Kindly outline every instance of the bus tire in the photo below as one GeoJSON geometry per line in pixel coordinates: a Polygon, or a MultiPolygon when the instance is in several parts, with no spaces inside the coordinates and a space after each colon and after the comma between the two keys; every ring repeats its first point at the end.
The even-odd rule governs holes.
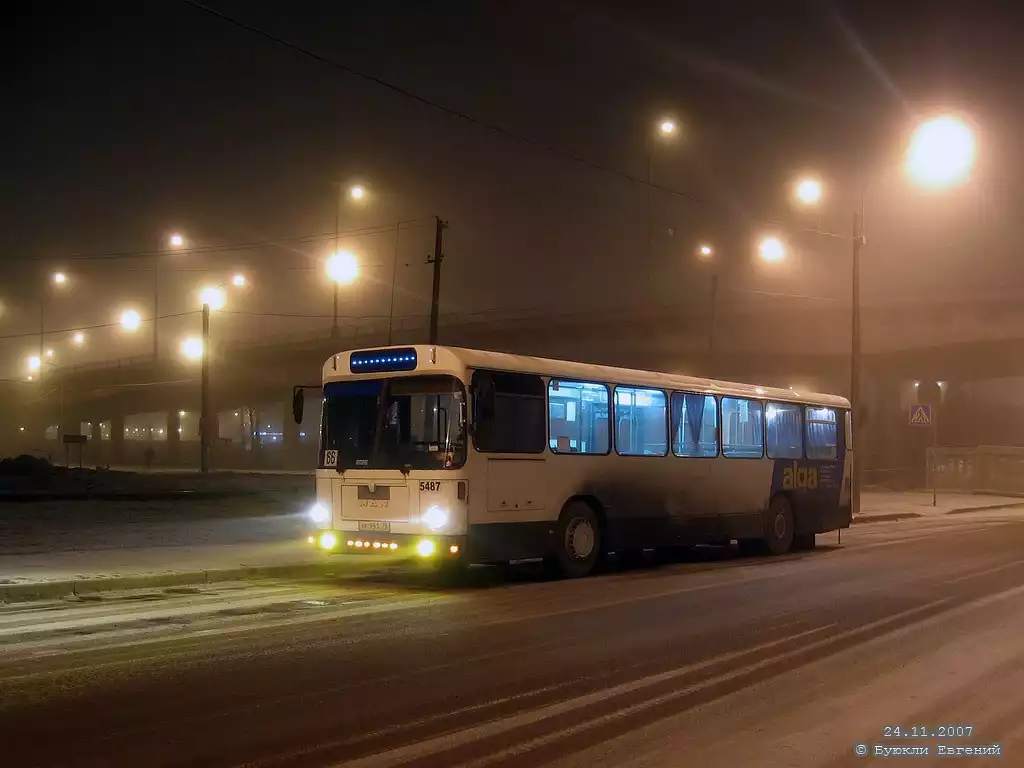
{"type": "Polygon", "coordinates": [[[591,506],[585,502],[577,500],[569,503],[563,510],[559,518],[556,530],[556,553],[551,563],[560,575],[567,578],[579,578],[591,573],[601,558],[603,543],[603,532],[597,515],[591,506]]]}
{"type": "Polygon", "coordinates": [[[785,554],[790,551],[794,540],[794,518],[791,503],[787,497],[781,494],[772,498],[767,511],[764,544],[769,554],[775,556],[785,554]]]}
{"type": "Polygon", "coordinates": [[[800,533],[794,535],[791,547],[791,551],[810,551],[815,549],[816,543],[816,537],[815,533],[800,533]]]}

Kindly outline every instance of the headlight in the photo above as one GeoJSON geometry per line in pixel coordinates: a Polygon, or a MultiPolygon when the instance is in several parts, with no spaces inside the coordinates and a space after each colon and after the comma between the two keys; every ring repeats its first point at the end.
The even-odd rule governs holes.
{"type": "Polygon", "coordinates": [[[448,521],[448,513],[444,510],[436,506],[432,506],[422,513],[421,518],[422,522],[428,526],[432,530],[437,530],[445,526],[448,521]]]}
{"type": "Polygon", "coordinates": [[[315,503],[308,511],[308,516],[313,523],[318,524],[322,524],[328,521],[330,517],[330,512],[325,506],[319,503],[315,503]]]}
{"type": "Polygon", "coordinates": [[[337,538],[335,534],[331,532],[326,532],[320,535],[319,543],[320,547],[325,550],[333,550],[337,545],[337,538]]]}

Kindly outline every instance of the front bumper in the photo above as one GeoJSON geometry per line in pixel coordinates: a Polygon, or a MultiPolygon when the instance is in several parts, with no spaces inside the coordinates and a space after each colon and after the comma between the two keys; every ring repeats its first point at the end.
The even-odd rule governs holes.
{"type": "Polygon", "coordinates": [[[465,545],[465,536],[393,534],[331,530],[316,531],[307,537],[307,542],[329,553],[340,554],[359,554],[372,555],[387,554],[399,556],[408,556],[454,558],[463,556],[465,545]]]}

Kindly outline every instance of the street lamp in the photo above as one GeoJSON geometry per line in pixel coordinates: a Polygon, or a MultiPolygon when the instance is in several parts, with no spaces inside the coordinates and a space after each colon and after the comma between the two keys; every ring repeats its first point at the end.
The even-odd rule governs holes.
{"type": "Polygon", "coordinates": [[[707,259],[714,255],[714,249],[712,245],[706,244],[701,244],[697,250],[698,255],[702,258],[707,259]]]}
{"type": "Polygon", "coordinates": [[[85,341],[85,334],[80,331],[73,333],[72,339],[72,343],[78,346],[82,346],[85,341]]]}
{"type": "Polygon", "coordinates": [[[41,356],[33,355],[28,358],[27,365],[29,371],[39,371],[41,367],[42,363],[41,356]]]}
{"type": "Polygon", "coordinates": [[[966,122],[954,115],[943,115],[922,122],[912,134],[905,159],[905,170],[912,181],[919,186],[930,189],[942,189],[964,182],[970,175],[975,158],[976,146],[974,133],[966,122]]]}
{"type": "Polygon", "coordinates": [[[65,273],[61,272],[54,273],[52,278],[54,283],[58,285],[62,285],[66,283],[67,277],[65,273]]]}
{"type": "MultiPolygon", "coordinates": [[[[193,361],[199,360],[203,357],[204,348],[203,339],[196,337],[190,337],[183,340],[181,346],[181,352],[186,359],[193,361]]],[[[179,415],[183,415],[182,411],[179,415]]]]}
{"type": "Polygon", "coordinates": [[[123,329],[128,332],[134,332],[138,330],[141,324],[141,316],[136,310],[125,310],[120,317],[120,323],[123,329]]]}
{"type": "Polygon", "coordinates": [[[366,195],[366,189],[361,185],[356,184],[350,187],[348,191],[350,199],[358,202],[363,200],[366,195]]]}
{"type": "Polygon", "coordinates": [[[222,287],[208,286],[200,290],[199,295],[199,301],[200,305],[208,305],[211,311],[217,311],[224,308],[226,301],[226,294],[222,287]]]}
{"type": "Polygon", "coordinates": [[[794,188],[794,198],[801,204],[807,206],[817,206],[821,201],[823,193],[823,189],[821,181],[815,178],[808,177],[802,179],[797,182],[794,188]]]}
{"type": "MultiPolygon", "coordinates": [[[[917,186],[934,190],[948,187],[966,181],[973,167],[976,151],[974,134],[966,122],[955,116],[946,114],[925,120],[917,125],[907,146],[903,164],[906,175],[917,186]]],[[[868,178],[862,189],[853,222],[851,291],[852,297],[851,324],[851,361],[850,398],[852,411],[857,419],[862,411],[860,405],[861,330],[860,283],[860,257],[865,241],[865,199],[872,183],[881,174],[877,173],[868,178]]],[[[860,508],[860,464],[855,455],[852,482],[852,513],[857,514],[860,508]]],[[[854,429],[859,425],[855,420],[854,429]]]]}
{"type": "Polygon", "coordinates": [[[168,239],[168,243],[171,248],[182,248],[185,244],[185,239],[183,235],[177,232],[171,234],[168,239]]]}
{"type": "Polygon", "coordinates": [[[243,274],[239,273],[233,276],[231,281],[233,286],[240,287],[244,287],[246,284],[246,278],[243,274]]]}
{"type": "Polygon", "coordinates": [[[338,318],[339,286],[343,284],[348,285],[357,279],[359,272],[359,265],[356,256],[351,252],[342,250],[334,253],[326,261],[325,268],[327,276],[333,285],[333,308],[332,339],[337,339],[338,333],[338,318]]]}
{"type": "Polygon", "coordinates": [[[785,246],[779,238],[774,236],[767,236],[762,239],[758,246],[758,254],[762,261],[769,263],[777,263],[781,261],[785,258],[786,252],[785,246]]]}

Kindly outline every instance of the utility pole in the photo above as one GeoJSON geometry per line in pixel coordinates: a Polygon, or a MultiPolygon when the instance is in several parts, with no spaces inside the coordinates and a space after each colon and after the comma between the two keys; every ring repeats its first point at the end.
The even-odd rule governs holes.
{"type": "Polygon", "coordinates": [[[391,282],[391,293],[389,311],[387,344],[391,347],[393,336],[393,325],[395,298],[397,278],[397,263],[399,255],[401,231],[401,220],[396,221],[396,232],[394,246],[391,282]]]}
{"type": "MultiPolygon", "coordinates": [[[[339,296],[339,285],[336,279],[333,281],[333,315],[331,335],[332,344],[336,346],[339,336],[338,312],[339,296]]],[[[337,196],[334,201],[334,240],[333,253],[338,254],[340,230],[340,219],[342,188],[339,184],[337,196]]]]}
{"type": "Polygon", "coordinates": [[[159,289],[160,283],[159,276],[160,256],[158,254],[154,256],[154,265],[153,269],[154,273],[153,292],[153,316],[152,351],[154,363],[157,361],[159,352],[158,339],[159,309],[159,289]]]}
{"type": "Polygon", "coordinates": [[[210,334],[210,305],[204,303],[202,309],[202,342],[201,375],[200,443],[200,472],[206,474],[209,470],[211,441],[212,416],[210,405],[209,380],[210,334]]]}
{"type": "Polygon", "coordinates": [[[438,217],[434,217],[436,221],[435,236],[435,243],[433,256],[428,256],[427,264],[433,264],[433,276],[429,336],[429,344],[436,345],[438,341],[439,304],[441,280],[441,267],[443,259],[443,231],[448,226],[447,222],[443,221],[438,217]]]}
{"type": "Polygon", "coordinates": [[[716,271],[712,276],[711,281],[709,322],[708,357],[708,376],[714,376],[715,370],[715,333],[717,306],[719,286],[719,276],[716,271]]]}
{"type": "Polygon", "coordinates": [[[854,212],[852,247],[852,282],[851,339],[850,394],[854,447],[852,464],[851,491],[851,507],[854,517],[860,512],[861,492],[861,471],[862,461],[860,457],[865,447],[860,430],[862,419],[860,395],[861,335],[860,278],[860,268],[861,252],[864,241],[864,197],[862,196],[859,210],[854,212]]]}

